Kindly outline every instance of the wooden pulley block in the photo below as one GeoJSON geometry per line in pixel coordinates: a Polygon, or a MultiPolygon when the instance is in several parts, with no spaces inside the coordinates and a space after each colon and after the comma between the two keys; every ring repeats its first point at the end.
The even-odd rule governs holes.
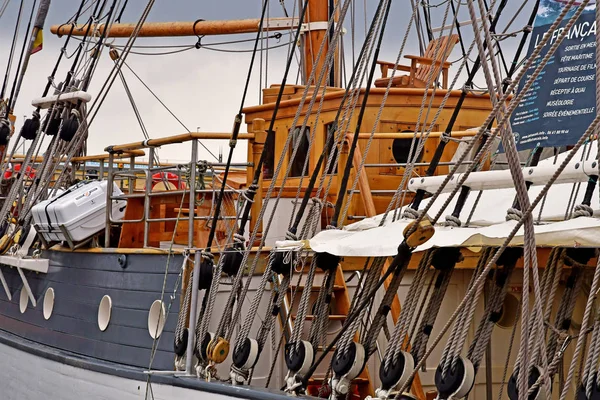
{"type": "Polygon", "coordinates": [[[13,239],[13,243],[16,244],[20,243],[22,235],[23,230],[24,229],[20,228],[19,229],[16,234],[15,234],[13,239]]]}
{"type": "Polygon", "coordinates": [[[417,224],[417,221],[414,221],[407,225],[404,230],[403,233],[405,240],[409,247],[415,248],[427,242],[435,233],[435,229],[431,223],[426,217],[417,224]],[[408,233],[412,231],[412,233],[408,233]]]}
{"type": "Polygon", "coordinates": [[[223,362],[227,358],[229,351],[230,346],[229,342],[224,339],[220,337],[216,339],[216,342],[211,343],[208,348],[212,348],[212,351],[210,357],[212,361],[219,364],[223,362]]]}

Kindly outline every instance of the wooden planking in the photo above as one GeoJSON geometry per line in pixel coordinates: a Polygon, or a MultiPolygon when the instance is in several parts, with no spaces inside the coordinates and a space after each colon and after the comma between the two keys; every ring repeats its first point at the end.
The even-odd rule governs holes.
{"type": "MultiPolygon", "coordinates": [[[[160,299],[160,291],[134,291],[111,289],[105,289],[79,285],[66,282],[57,282],[45,281],[35,277],[28,278],[37,300],[42,302],[44,293],[47,287],[52,287],[55,291],[57,295],[63,295],[72,300],[77,299],[77,302],[83,304],[98,305],[101,299],[105,295],[109,295],[113,302],[113,307],[147,311],[154,300],[160,299]],[[40,287],[39,290],[33,288],[38,282],[40,287]]],[[[14,295],[18,295],[18,291],[22,286],[18,277],[18,284],[14,284],[10,286],[14,295]]],[[[179,310],[178,302],[174,301],[171,309],[171,313],[175,313],[179,310]]],[[[164,300],[167,301],[173,289],[169,287],[165,294],[164,300]]],[[[1,290],[0,297],[4,298],[5,294],[1,290]]]]}
{"type": "MultiPolygon", "coordinates": [[[[118,263],[118,259],[122,254],[109,254],[87,253],[52,251],[46,251],[43,256],[51,258],[51,265],[81,269],[88,269],[117,272],[122,273],[164,273],[166,268],[168,255],[154,255],[142,254],[126,255],[127,263],[126,268],[122,268],[118,263]]],[[[169,273],[178,273],[183,261],[183,256],[178,254],[170,256],[169,267],[169,273]]]]}
{"type": "MultiPolygon", "coordinates": [[[[0,300],[1,309],[0,314],[40,328],[75,336],[110,343],[136,347],[148,349],[152,349],[153,341],[149,334],[147,328],[135,328],[120,326],[112,323],[112,316],[111,322],[105,331],[100,330],[96,322],[91,322],[76,318],[59,315],[53,313],[49,320],[44,319],[41,306],[33,308],[30,303],[25,313],[20,313],[18,301],[11,302],[0,300]]],[[[161,339],[158,343],[158,349],[168,352],[172,351],[173,347],[174,332],[162,332],[161,339]]]]}
{"type": "MultiPolygon", "coordinates": [[[[54,314],[78,318],[84,321],[97,322],[97,313],[100,301],[104,294],[100,292],[84,297],[80,296],[87,291],[78,291],[68,284],[60,283],[56,284],[48,284],[33,292],[38,302],[38,309],[41,309],[46,289],[51,286],[55,292],[54,314]]],[[[127,307],[132,302],[121,302],[120,294],[113,291],[107,291],[103,292],[111,297],[113,304],[112,309],[111,324],[135,328],[145,328],[147,324],[148,311],[152,303],[161,297],[154,294],[136,296],[135,308],[127,307]]],[[[165,331],[174,331],[174,324],[171,319],[177,320],[179,308],[179,301],[173,301],[170,308],[165,327],[165,331]]],[[[22,285],[18,279],[19,284],[13,284],[9,286],[13,295],[13,301],[18,303],[19,292],[22,285]]],[[[9,301],[2,290],[0,296],[0,301],[9,301]]],[[[164,300],[166,309],[170,301],[169,297],[165,296],[164,300]]],[[[32,278],[27,279],[32,282],[32,278]]]]}
{"type": "MultiPolygon", "coordinates": [[[[57,288],[52,287],[55,289],[55,302],[52,316],[59,315],[69,317],[96,324],[99,301],[92,303],[84,303],[68,295],[68,292],[64,291],[58,292],[57,288]]],[[[134,328],[146,329],[150,302],[146,309],[133,309],[117,306],[113,303],[111,319],[110,323],[118,326],[134,328]]],[[[168,316],[164,330],[167,332],[174,332],[175,328],[175,324],[171,323],[171,319],[177,320],[178,312],[174,310],[176,304],[180,302],[174,300],[168,316]]],[[[165,298],[165,309],[167,309],[170,299],[165,298]]],[[[44,300],[42,295],[40,301],[44,300]]],[[[42,308],[38,305],[38,309],[42,308]]]]}
{"type": "MultiPolygon", "coordinates": [[[[68,268],[57,266],[51,266],[46,279],[41,278],[45,282],[67,282],[73,284],[103,289],[114,289],[132,291],[155,292],[160,293],[163,285],[164,278],[164,274],[153,274],[131,273],[124,272],[120,273],[115,273],[90,269],[68,268]]],[[[178,278],[178,273],[167,274],[166,281],[166,290],[172,290],[178,278]]]]}
{"type": "MultiPolygon", "coordinates": [[[[150,360],[150,350],[144,348],[120,345],[76,336],[54,331],[40,327],[2,315],[0,315],[0,329],[33,341],[52,347],[82,355],[88,356],[102,360],[144,368],[148,367],[150,360]]],[[[173,367],[173,354],[158,350],[157,349],[153,364],[153,369],[166,369],[171,370],[173,367]]]]}
{"type": "MultiPolygon", "coordinates": [[[[128,254],[128,266],[124,271],[117,263],[118,254],[99,254],[47,252],[51,259],[50,272],[45,275],[25,272],[38,303],[35,309],[30,304],[25,314],[19,312],[19,293],[22,283],[15,269],[2,267],[13,294],[13,302],[8,302],[4,293],[0,293],[0,316],[3,322],[0,328],[46,345],[105,360],[147,368],[153,341],[147,331],[147,315],[152,302],[160,298],[167,255],[128,254]],[[105,332],[101,332],[97,325],[97,312],[99,303],[103,295],[109,295],[113,301],[111,322],[105,332]],[[45,320],[42,314],[44,293],[50,285],[55,291],[55,306],[51,320],[45,320]],[[144,360],[140,361],[141,354],[145,354],[144,360]],[[84,346],[83,341],[91,342],[84,346]],[[5,326],[18,327],[12,329],[5,326]]],[[[163,369],[172,369],[174,356],[172,352],[175,325],[180,302],[175,300],[172,304],[163,333],[159,342],[156,367],[163,369]]],[[[171,258],[164,300],[167,305],[181,266],[182,256],[178,255],[171,258]]]]}

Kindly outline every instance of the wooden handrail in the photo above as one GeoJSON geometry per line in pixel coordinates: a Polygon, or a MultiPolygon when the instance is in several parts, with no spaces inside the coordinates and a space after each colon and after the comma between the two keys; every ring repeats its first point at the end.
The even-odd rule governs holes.
{"type": "MultiPolygon", "coordinates": [[[[374,135],[374,139],[412,139],[414,136],[414,132],[376,132],[374,135]]],[[[477,135],[477,129],[472,131],[452,131],[451,137],[455,138],[470,137],[477,135]]],[[[444,132],[430,132],[428,138],[440,138],[444,132]]],[[[369,139],[372,133],[359,133],[359,139],[369,139]]],[[[421,134],[417,134],[417,138],[419,138],[421,134]]]]}
{"type": "MultiPolygon", "coordinates": [[[[184,143],[196,139],[206,139],[229,140],[231,137],[231,133],[209,132],[191,132],[182,134],[154,139],[150,139],[146,141],[135,142],[131,143],[111,146],[105,148],[105,151],[110,152],[118,152],[136,150],[152,147],[156,147],[169,144],[184,143]]],[[[254,139],[254,133],[240,133],[238,136],[238,140],[250,140],[254,139]]]]}
{"type": "MultiPolygon", "coordinates": [[[[73,157],[70,162],[77,162],[96,161],[107,160],[110,156],[107,154],[101,154],[97,155],[93,155],[77,157],[73,157]]],[[[142,150],[130,150],[124,152],[120,154],[115,154],[113,158],[116,159],[120,159],[132,157],[140,157],[145,156],[145,152],[142,150]]],[[[23,162],[25,159],[25,155],[19,154],[15,154],[9,162],[23,162]]],[[[34,157],[29,158],[34,162],[42,162],[44,158],[41,156],[34,157]]]]}
{"type": "MultiPolygon", "coordinates": [[[[104,149],[108,152],[130,152],[146,148],[186,142],[195,139],[211,139],[230,140],[231,133],[201,132],[196,132],[153,139],[125,144],[110,146],[104,149]]],[[[376,132],[373,139],[412,139],[415,134],[411,132],[376,132]]],[[[478,131],[453,131],[451,136],[457,138],[474,136],[478,131]]],[[[244,140],[253,140],[255,136],[253,133],[240,133],[237,139],[244,140]]],[[[431,132],[428,138],[438,138],[442,136],[443,132],[431,132]]],[[[368,139],[372,134],[364,132],[359,134],[359,139],[368,139]]]]}

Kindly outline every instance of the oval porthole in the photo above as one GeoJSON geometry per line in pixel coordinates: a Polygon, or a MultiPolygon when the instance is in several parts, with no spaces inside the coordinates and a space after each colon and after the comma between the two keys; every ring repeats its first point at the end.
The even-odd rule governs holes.
{"type": "Polygon", "coordinates": [[[112,302],[110,296],[106,295],[102,298],[99,306],[98,313],[98,326],[101,331],[105,331],[109,324],[111,316],[112,302]]]}
{"type": "Polygon", "coordinates": [[[53,311],[55,296],[54,289],[50,287],[46,291],[44,296],[43,307],[43,313],[44,319],[48,320],[51,316],[53,311]]]}
{"type": "Polygon", "coordinates": [[[28,305],[29,299],[27,291],[24,285],[21,289],[20,294],[20,299],[19,304],[21,313],[25,313],[26,310],[28,305]]]}
{"type": "Polygon", "coordinates": [[[519,309],[519,305],[520,301],[516,296],[511,293],[507,293],[501,309],[501,314],[499,320],[495,323],[499,328],[506,329],[512,328],[515,324],[519,309]]]}
{"type": "Polygon", "coordinates": [[[161,300],[155,300],[150,308],[148,318],[148,330],[150,335],[153,339],[157,339],[161,334],[163,330],[165,324],[166,314],[164,305],[161,300]]]}

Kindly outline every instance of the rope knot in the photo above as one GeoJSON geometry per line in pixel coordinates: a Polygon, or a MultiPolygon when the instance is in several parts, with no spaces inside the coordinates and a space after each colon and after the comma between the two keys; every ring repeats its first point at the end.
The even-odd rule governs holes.
{"type": "Polygon", "coordinates": [[[243,246],[245,242],[245,238],[244,236],[237,233],[235,233],[234,236],[234,240],[236,244],[243,246]]]}
{"type": "Polygon", "coordinates": [[[294,241],[298,240],[298,239],[297,235],[293,233],[288,230],[285,235],[285,239],[288,240],[294,241]]]}
{"type": "Polygon", "coordinates": [[[522,211],[518,209],[512,207],[507,210],[506,221],[514,220],[515,221],[519,221],[522,219],[523,215],[522,211]]]}
{"type": "Polygon", "coordinates": [[[210,253],[212,252],[202,251],[201,254],[201,256],[204,260],[209,261],[214,261],[214,254],[210,253]]]}
{"type": "MultiPolygon", "coordinates": [[[[249,371],[238,368],[234,365],[232,363],[231,367],[231,371],[239,377],[243,378],[243,381],[237,381],[242,384],[244,380],[245,381],[247,381],[249,377],[249,371]]],[[[235,381],[231,383],[237,383],[235,381]]]]}
{"type": "Polygon", "coordinates": [[[402,218],[409,219],[416,219],[420,217],[421,213],[419,210],[416,210],[411,207],[407,207],[404,211],[402,215],[402,218]]]}
{"type": "Polygon", "coordinates": [[[591,206],[584,204],[580,204],[576,206],[574,210],[574,214],[573,218],[584,217],[592,217],[593,215],[593,209],[591,206]]]}
{"type": "Polygon", "coordinates": [[[243,198],[247,201],[253,203],[254,201],[254,197],[258,189],[258,185],[256,184],[251,184],[242,194],[243,198]]]}
{"type": "Polygon", "coordinates": [[[462,225],[461,221],[459,218],[452,215],[447,215],[445,218],[445,224],[446,226],[458,228],[459,227],[462,225]]]}

